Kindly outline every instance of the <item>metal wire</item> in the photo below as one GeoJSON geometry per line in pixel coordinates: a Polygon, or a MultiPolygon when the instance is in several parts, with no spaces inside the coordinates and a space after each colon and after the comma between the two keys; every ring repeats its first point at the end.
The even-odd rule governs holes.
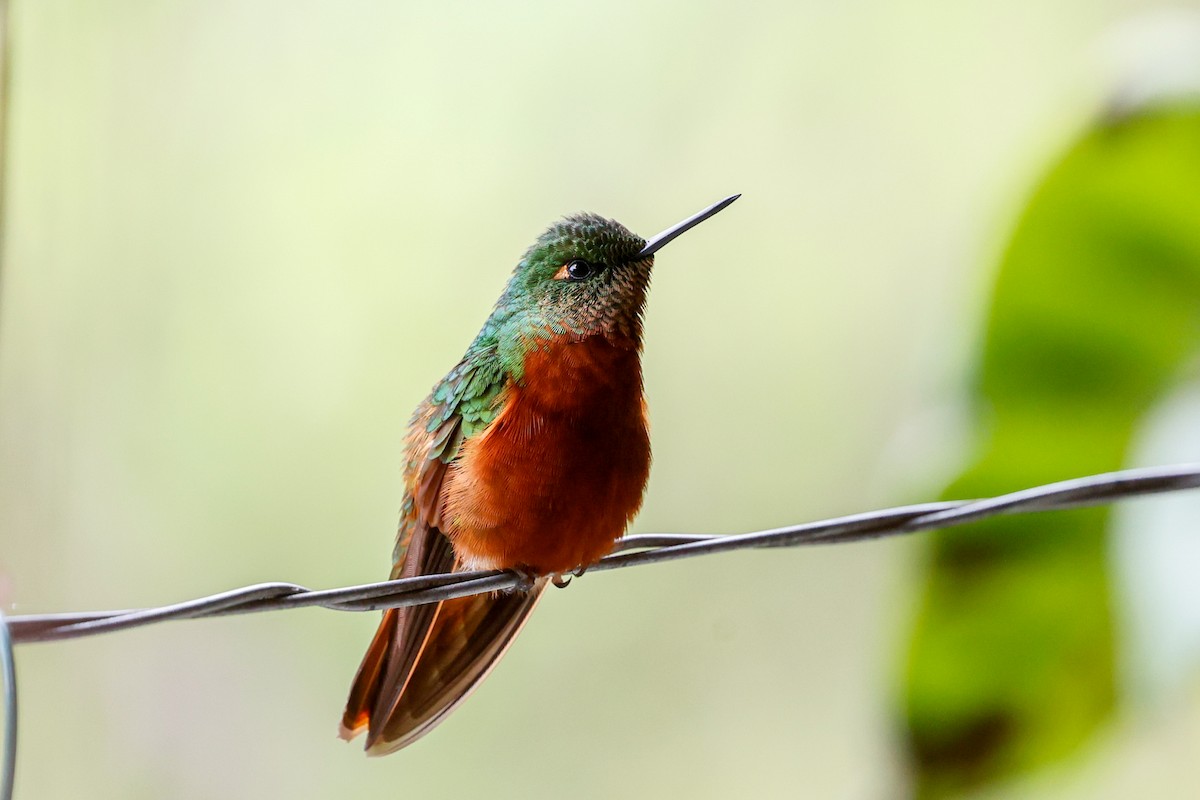
{"type": "MultiPolygon", "coordinates": [[[[1000,515],[1064,509],[1200,487],[1200,463],[1127,470],[1058,482],[983,500],[935,502],[862,513],[833,519],[735,535],[653,534],[628,536],[619,541],[613,553],[588,569],[595,572],[742,549],[844,543],[949,527],[1000,515]]],[[[259,584],[156,608],[15,616],[8,618],[13,641],[20,643],[68,639],[133,628],[170,620],[252,613],[315,606],[341,611],[364,611],[429,603],[473,594],[519,587],[528,579],[510,571],[477,571],[434,575],[318,591],[290,583],[259,584]]]]}
{"type": "MultiPolygon", "coordinates": [[[[983,500],[936,502],[875,511],[793,526],[736,535],[650,534],[629,536],[619,541],[613,552],[589,570],[602,571],[740,549],[844,543],[948,527],[1000,515],[1064,509],[1200,487],[1200,463],[1127,470],[1054,483],[983,500]]],[[[414,605],[519,586],[529,579],[512,572],[495,571],[432,575],[315,592],[293,583],[259,584],[157,608],[5,617],[0,612],[0,668],[4,682],[5,727],[3,760],[0,764],[0,800],[12,799],[17,739],[17,698],[13,643],[62,640],[139,627],[168,620],[250,613],[314,606],[343,611],[362,611],[414,605]]]]}
{"type": "Polygon", "coordinates": [[[5,713],[3,754],[0,765],[0,800],[12,800],[14,786],[17,748],[18,718],[18,706],[14,652],[8,624],[4,614],[0,610],[0,672],[3,680],[5,713]]]}

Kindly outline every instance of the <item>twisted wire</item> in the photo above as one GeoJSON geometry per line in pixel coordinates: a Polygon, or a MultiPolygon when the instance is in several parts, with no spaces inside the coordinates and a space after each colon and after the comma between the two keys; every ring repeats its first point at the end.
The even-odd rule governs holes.
{"type": "MultiPolygon", "coordinates": [[[[1200,487],[1200,463],[1127,470],[1062,481],[981,500],[935,502],[885,509],[773,529],[733,535],[683,534],[645,534],[628,536],[620,540],[612,553],[588,569],[597,572],[743,549],[845,543],[944,528],[1001,515],[1065,509],[1200,487]]],[[[257,584],[155,608],[9,616],[8,624],[15,643],[54,641],[108,633],[173,620],[263,612],[315,606],[337,611],[366,611],[425,604],[484,592],[520,588],[529,578],[510,571],[469,571],[416,577],[317,591],[293,583],[279,582],[257,584]]]]}
{"type": "MultiPolygon", "coordinates": [[[[1108,503],[1153,494],[1200,488],[1200,464],[1180,465],[1126,470],[1053,483],[981,500],[935,502],[886,509],[750,533],[727,535],[687,534],[643,534],[621,538],[611,554],[588,569],[596,572],[743,549],[835,544],[902,535],[954,526],[1002,515],[1057,510],[1108,503]]],[[[3,753],[0,759],[0,800],[12,799],[17,740],[17,697],[13,643],[54,641],[101,634],[175,620],[261,612],[316,606],[338,611],[364,611],[421,604],[486,592],[517,588],[530,579],[510,571],[476,571],[423,576],[326,590],[312,590],[296,584],[282,582],[258,584],[156,608],[11,616],[0,613],[0,675],[3,679],[5,716],[3,753]]]]}

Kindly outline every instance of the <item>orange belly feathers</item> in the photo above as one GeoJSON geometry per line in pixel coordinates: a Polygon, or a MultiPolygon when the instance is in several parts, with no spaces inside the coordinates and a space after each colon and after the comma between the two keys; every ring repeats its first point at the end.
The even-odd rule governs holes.
{"type": "Polygon", "coordinates": [[[526,355],[523,381],[504,393],[500,414],[481,435],[465,443],[459,460],[448,469],[444,486],[446,532],[463,564],[471,568],[518,568],[540,574],[561,573],[592,563],[607,553],[639,509],[650,466],[650,447],[637,349],[597,336],[576,342],[554,342],[526,355]]]}

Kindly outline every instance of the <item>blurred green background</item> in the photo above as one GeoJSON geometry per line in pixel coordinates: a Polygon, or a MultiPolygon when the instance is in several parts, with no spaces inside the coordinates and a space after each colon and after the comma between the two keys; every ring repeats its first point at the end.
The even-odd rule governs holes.
{"type": "MultiPolygon", "coordinates": [[[[0,298],[0,600],[11,613],[148,606],[269,579],[326,587],[384,578],[400,499],[400,444],[409,411],[463,352],[523,249],[557,216],[596,210],[648,235],[732,191],[740,202],[662,254],[648,310],[646,366],[656,460],[645,507],[633,531],[743,531],[934,497],[969,461],[979,433],[967,401],[999,265],[1037,182],[1110,104],[1189,68],[1170,60],[1200,3],[1119,2],[702,4],[189,2],[14,2],[7,242],[0,298]]],[[[396,756],[372,760],[334,738],[341,702],[377,617],[310,611],[178,624],[19,651],[23,713],[18,796],[128,798],[561,796],[894,798],[908,794],[901,663],[925,593],[925,539],[742,554],[588,576],[550,596],[489,682],[434,734],[396,756]]],[[[1116,617],[1131,619],[1114,675],[1130,696],[1052,767],[987,796],[1193,798],[1200,781],[1196,618],[1153,577],[1165,561],[1136,543],[1118,546],[1116,617]]],[[[1194,460],[1198,399],[1180,388],[1134,431],[1128,464],[1194,460]]],[[[1120,513],[1127,527],[1196,530],[1195,502],[1149,500],[1120,513]]]]}

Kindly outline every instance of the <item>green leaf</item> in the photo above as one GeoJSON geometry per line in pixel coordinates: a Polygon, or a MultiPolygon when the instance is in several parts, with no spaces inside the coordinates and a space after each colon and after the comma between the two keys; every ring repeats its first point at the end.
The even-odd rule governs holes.
{"type": "MultiPolygon", "coordinates": [[[[973,464],[945,491],[945,497],[981,497],[1060,479],[1120,468],[1141,417],[1172,385],[1200,340],[1200,108],[1179,105],[1101,124],[1082,137],[1042,181],[1025,210],[1002,260],[973,391],[980,440],[973,464]]],[[[1077,751],[1110,715],[1116,703],[1115,646],[1106,508],[989,521],[932,536],[921,605],[910,645],[904,681],[905,723],[919,798],[951,797],[1059,760],[1077,751]]]]}

